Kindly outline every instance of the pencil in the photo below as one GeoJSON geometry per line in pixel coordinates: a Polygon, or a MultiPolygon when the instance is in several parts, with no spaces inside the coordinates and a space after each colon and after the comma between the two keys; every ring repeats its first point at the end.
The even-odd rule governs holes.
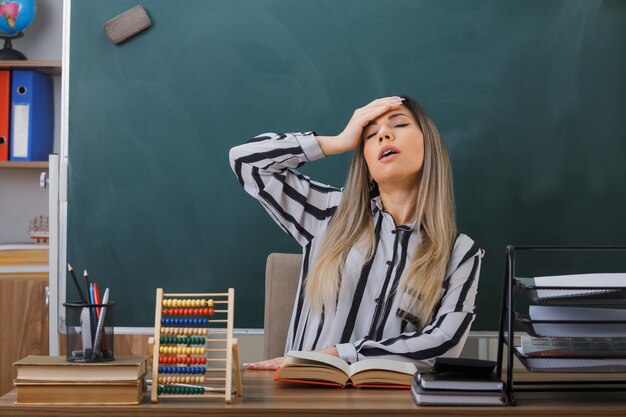
{"type": "MultiPolygon", "coordinates": [[[[100,304],[100,296],[98,287],[96,282],[94,280],[93,285],[94,303],[96,304],[100,304]]],[[[101,313],[101,307],[96,307],[96,317],[99,318],[101,313]]]]}
{"type": "MultiPolygon", "coordinates": [[[[86,292],[89,296],[90,290],[90,282],[87,271],[85,269],[84,272],[84,279],[86,287],[86,292]]],[[[91,304],[91,299],[89,301],[91,304]]]]}
{"type": "MultiPolygon", "coordinates": [[[[90,307],[89,310],[90,322],[91,326],[92,344],[93,345],[97,323],[97,318],[96,311],[95,307],[90,307]]],[[[89,296],[89,304],[94,304],[93,290],[93,286],[90,282],[87,271],[84,269],[84,277],[87,288],[87,293],[89,296]]]]}
{"type": "Polygon", "coordinates": [[[72,267],[68,262],[67,267],[68,265],[68,270],[70,273],[75,286],[82,303],[85,304],[87,303],[80,286],[78,280],[72,267]]]}
{"type": "MultiPolygon", "coordinates": [[[[101,345],[104,335],[104,324],[106,312],[106,307],[102,307],[102,310],[97,324],[96,331],[96,335],[94,343],[93,352],[96,354],[101,352],[100,343],[101,345]]],[[[103,305],[107,303],[109,298],[109,290],[110,289],[106,288],[104,294],[102,301],[103,305]]]]}

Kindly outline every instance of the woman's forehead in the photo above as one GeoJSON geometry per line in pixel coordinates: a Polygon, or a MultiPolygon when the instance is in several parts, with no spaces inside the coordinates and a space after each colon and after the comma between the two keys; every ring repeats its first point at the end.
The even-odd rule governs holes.
{"type": "Polygon", "coordinates": [[[369,122],[366,127],[372,124],[377,124],[382,121],[395,119],[403,116],[408,118],[413,119],[413,118],[409,110],[405,108],[398,109],[392,109],[369,122]]]}

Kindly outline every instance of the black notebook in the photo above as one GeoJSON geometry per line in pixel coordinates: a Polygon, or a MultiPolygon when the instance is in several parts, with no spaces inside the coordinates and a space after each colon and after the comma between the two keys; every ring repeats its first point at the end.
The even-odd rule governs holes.
{"type": "Polygon", "coordinates": [[[484,376],[485,377],[492,373],[496,365],[496,362],[492,361],[467,358],[436,358],[433,365],[432,373],[449,372],[461,373],[463,374],[472,375],[476,377],[484,376]]]}
{"type": "Polygon", "coordinates": [[[416,374],[416,379],[421,387],[428,390],[432,389],[437,390],[465,390],[478,391],[482,390],[499,391],[503,389],[504,383],[499,377],[492,373],[486,377],[482,376],[478,378],[474,376],[462,373],[448,372],[437,373],[431,372],[425,372],[416,374]]]}
{"type": "Polygon", "coordinates": [[[504,385],[501,379],[493,372],[496,365],[496,363],[492,361],[462,358],[436,358],[431,371],[416,374],[415,379],[418,385],[425,390],[458,390],[481,391],[501,391],[504,385]]]}

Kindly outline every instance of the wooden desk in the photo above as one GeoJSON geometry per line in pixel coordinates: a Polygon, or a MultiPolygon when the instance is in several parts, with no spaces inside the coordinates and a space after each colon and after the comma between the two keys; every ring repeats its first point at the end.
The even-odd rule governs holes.
{"type": "Polygon", "coordinates": [[[14,405],[16,395],[14,390],[0,398],[0,416],[40,416],[53,417],[70,416],[109,417],[178,416],[182,417],[201,416],[283,416],[306,415],[341,416],[346,415],[369,416],[451,416],[458,417],[494,415],[542,417],[575,416],[593,417],[603,415],[623,417],[626,413],[626,397],[623,392],[583,393],[517,393],[518,407],[419,407],[415,405],[408,390],[395,390],[339,389],[280,383],[271,380],[272,373],[264,371],[244,372],[243,378],[245,398],[234,400],[232,405],[225,405],[223,401],[166,399],[157,404],[151,404],[147,394],[142,404],[135,406],[68,406],[14,405]]]}

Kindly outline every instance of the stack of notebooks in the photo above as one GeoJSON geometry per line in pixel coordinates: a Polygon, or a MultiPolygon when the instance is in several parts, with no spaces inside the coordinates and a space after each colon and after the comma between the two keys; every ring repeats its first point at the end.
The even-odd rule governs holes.
{"type": "Polygon", "coordinates": [[[457,358],[437,358],[431,371],[417,373],[412,381],[411,392],[415,402],[419,405],[451,405],[502,406],[508,404],[502,380],[493,373],[495,362],[481,360],[457,358]]]}
{"type": "Polygon", "coordinates": [[[17,394],[17,403],[62,404],[140,404],[144,391],[144,378],[147,371],[147,356],[124,356],[116,357],[115,361],[84,363],[68,362],[64,356],[29,356],[14,363],[17,369],[17,377],[14,382],[17,394]]]}

